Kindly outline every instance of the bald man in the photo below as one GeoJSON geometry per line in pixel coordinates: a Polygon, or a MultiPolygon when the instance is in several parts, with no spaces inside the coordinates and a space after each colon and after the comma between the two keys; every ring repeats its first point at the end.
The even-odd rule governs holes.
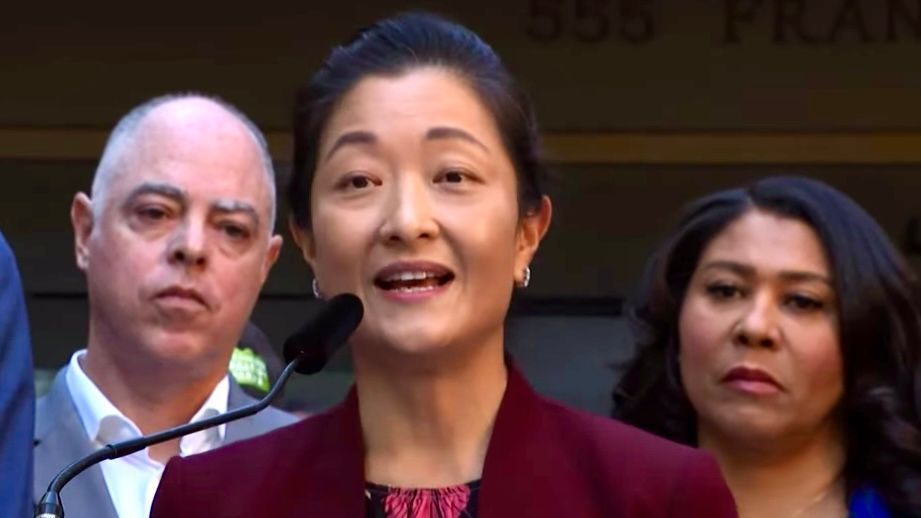
{"type": "MultiPolygon", "coordinates": [[[[34,450],[36,499],[41,497],[54,475],[67,464],[104,445],[205,418],[253,402],[227,374],[230,357],[283,241],[273,233],[275,209],[274,173],[263,135],[241,112],[221,101],[192,94],[161,96],[133,109],[113,129],[95,174],[90,195],[76,193],[71,208],[77,267],[85,273],[89,299],[89,333],[86,348],[75,353],[67,366],[58,373],[48,395],[38,401],[34,450]]],[[[173,456],[198,453],[293,422],[294,417],[271,408],[249,418],[152,447],[121,459],[103,462],[74,479],[61,494],[67,518],[146,518],[166,460],[173,456]]]]}

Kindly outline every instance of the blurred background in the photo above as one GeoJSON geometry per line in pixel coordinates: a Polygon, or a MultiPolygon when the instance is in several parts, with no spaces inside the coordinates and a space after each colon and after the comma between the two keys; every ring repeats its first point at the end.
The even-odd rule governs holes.
{"type": "MultiPolygon", "coordinates": [[[[921,0],[458,0],[434,2],[265,2],[254,4],[72,2],[53,7],[37,1],[6,4],[0,25],[0,169],[5,181],[0,193],[0,226],[18,257],[30,313],[36,368],[52,373],[86,342],[86,283],[75,266],[68,212],[73,193],[88,188],[108,131],[126,110],[150,97],[179,89],[217,94],[244,110],[268,133],[283,189],[290,162],[290,114],[294,89],[314,71],[330,48],[373,20],[407,9],[423,9],[445,14],[469,26],[492,44],[531,94],[541,123],[547,156],[555,175],[554,224],[534,263],[532,286],[522,293],[509,322],[510,348],[539,390],[591,411],[607,413],[610,389],[633,346],[621,313],[649,253],[674,221],[683,204],[701,194],[772,174],[807,174],[847,192],[874,215],[916,266],[921,258],[921,67],[921,0]]],[[[309,276],[280,219],[279,231],[286,236],[285,252],[268,280],[252,319],[276,349],[313,309],[309,276]]],[[[295,379],[285,396],[289,405],[312,412],[337,400],[351,381],[347,350],[319,376],[295,379]]]]}

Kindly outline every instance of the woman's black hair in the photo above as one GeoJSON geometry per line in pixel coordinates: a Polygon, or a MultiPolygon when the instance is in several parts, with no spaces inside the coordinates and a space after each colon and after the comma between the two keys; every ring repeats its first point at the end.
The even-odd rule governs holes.
{"type": "Polygon", "coordinates": [[[636,297],[627,312],[637,336],[638,353],[614,391],[614,416],[659,435],[689,445],[696,445],[696,415],[683,388],[678,367],[678,324],[681,305],[702,251],[725,227],[753,208],[805,222],[818,234],[834,276],[845,389],[840,406],[847,453],[845,476],[849,494],[864,484],[876,490],[896,516],[921,516],[921,317],[917,279],[873,218],[844,194],[820,182],[800,177],[775,177],[763,179],[746,188],[722,191],[702,198],[691,204],[677,228],[650,260],[636,297]]]}
{"type": "Polygon", "coordinates": [[[533,110],[524,93],[519,89],[493,49],[469,29],[440,17],[424,13],[405,13],[378,22],[362,30],[348,42],[334,49],[318,71],[296,94],[294,118],[294,162],[288,190],[288,198],[295,222],[300,228],[309,229],[311,225],[310,206],[310,192],[317,161],[317,153],[321,133],[340,99],[363,78],[370,76],[396,77],[422,67],[442,68],[467,81],[493,116],[517,175],[519,210],[523,215],[538,208],[546,188],[546,172],[541,162],[537,127],[533,110]]]}

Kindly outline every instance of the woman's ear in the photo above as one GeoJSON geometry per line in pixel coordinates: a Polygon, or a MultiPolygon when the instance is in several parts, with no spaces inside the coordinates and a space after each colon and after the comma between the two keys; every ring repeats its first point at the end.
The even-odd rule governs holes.
{"type": "Polygon", "coordinates": [[[516,251],[515,271],[514,276],[516,283],[521,283],[524,278],[524,270],[530,263],[549,227],[552,217],[552,204],[550,198],[544,194],[537,208],[524,215],[521,220],[517,238],[516,251]]]}

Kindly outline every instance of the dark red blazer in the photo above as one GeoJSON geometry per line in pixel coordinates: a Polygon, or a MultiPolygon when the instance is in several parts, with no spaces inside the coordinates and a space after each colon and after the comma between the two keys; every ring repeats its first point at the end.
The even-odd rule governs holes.
{"type": "MultiPolygon", "coordinates": [[[[702,452],[664,440],[604,417],[574,410],[538,395],[514,367],[510,367],[507,388],[501,403],[486,456],[478,503],[480,518],[645,517],[719,518],[736,516],[735,505],[713,459],[702,452]]],[[[354,386],[343,403],[328,411],[270,433],[187,458],[175,457],[168,463],[154,501],[151,518],[214,517],[222,518],[276,516],[364,518],[365,514],[363,442],[354,386]]]]}

